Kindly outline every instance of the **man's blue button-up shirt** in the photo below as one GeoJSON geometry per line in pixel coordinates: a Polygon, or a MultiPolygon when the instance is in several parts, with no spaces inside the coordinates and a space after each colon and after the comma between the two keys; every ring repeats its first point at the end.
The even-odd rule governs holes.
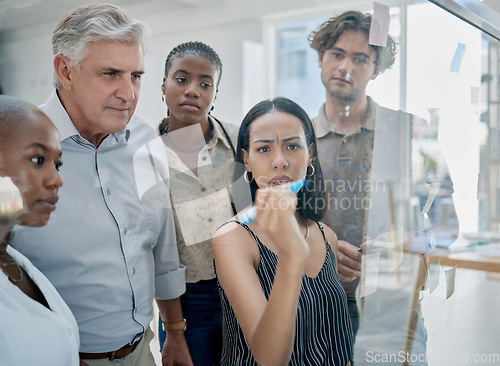
{"type": "Polygon", "coordinates": [[[81,352],[94,353],[112,351],[132,342],[141,336],[153,318],[153,299],[173,299],[185,292],[185,271],[178,256],[173,218],[168,195],[168,167],[163,144],[151,127],[134,115],[124,131],[108,135],[97,148],[80,136],[54,91],[42,108],[61,133],[63,166],[60,172],[63,182],[57,207],[46,227],[34,228],[16,226],[11,237],[11,244],[30,259],[53,283],[76,317],[80,329],[81,352]]]}

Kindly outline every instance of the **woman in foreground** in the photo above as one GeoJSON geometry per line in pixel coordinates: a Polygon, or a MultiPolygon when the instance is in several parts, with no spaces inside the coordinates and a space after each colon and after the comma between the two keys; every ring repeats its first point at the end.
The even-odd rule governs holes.
{"type": "Polygon", "coordinates": [[[347,309],[346,296],[336,272],[337,239],[334,232],[320,222],[325,204],[322,192],[323,182],[315,144],[315,135],[310,119],[301,107],[286,98],[276,98],[258,103],[246,114],[239,131],[236,161],[244,164],[246,179],[249,183],[254,204],[257,208],[255,220],[247,225],[241,222],[238,215],[218,229],[212,241],[216,272],[220,287],[223,316],[223,349],[221,365],[348,365],[352,355],[352,331],[347,309]],[[289,184],[307,178],[307,183],[296,195],[290,191],[289,184]]]}
{"type": "MultiPolygon", "coordinates": [[[[45,114],[35,106],[14,97],[0,96],[0,190],[2,194],[0,201],[1,212],[0,219],[0,339],[0,365],[39,365],[68,366],[80,364],[78,353],[79,345],[79,335],[76,321],[69,308],[44,275],[23,255],[8,245],[11,230],[15,223],[27,226],[42,226],[46,224],[58,201],[58,191],[62,184],[58,171],[61,164],[61,147],[59,134],[56,128],[45,114]]],[[[45,250],[40,242],[40,251],[45,250]]],[[[56,258],[58,253],[52,253],[56,258]]]]}

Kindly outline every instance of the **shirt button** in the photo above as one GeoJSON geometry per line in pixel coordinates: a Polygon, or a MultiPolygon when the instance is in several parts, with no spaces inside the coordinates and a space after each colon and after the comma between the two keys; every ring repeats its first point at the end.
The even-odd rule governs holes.
{"type": "Polygon", "coordinates": [[[204,155],[202,158],[203,161],[206,161],[207,159],[206,155],[205,157],[204,155]]]}
{"type": "Polygon", "coordinates": [[[111,195],[111,192],[109,188],[107,190],[107,194],[110,195],[111,195]]]}
{"type": "Polygon", "coordinates": [[[349,138],[345,137],[341,140],[345,143],[349,140],[347,139],[349,138]]]}
{"type": "Polygon", "coordinates": [[[202,192],[205,192],[206,190],[205,186],[204,188],[203,186],[201,189],[202,192]]]}
{"type": "Polygon", "coordinates": [[[124,234],[127,234],[128,231],[127,228],[124,228],[123,231],[124,234]]]}
{"type": "Polygon", "coordinates": [[[208,218],[208,222],[212,222],[212,218],[208,218]]]}

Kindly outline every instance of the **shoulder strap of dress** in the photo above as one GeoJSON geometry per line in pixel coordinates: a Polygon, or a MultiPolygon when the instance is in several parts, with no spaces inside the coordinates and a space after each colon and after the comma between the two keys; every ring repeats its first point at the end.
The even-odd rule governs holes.
{"type": "Polygon", "coordinates": [[[241,226],[246,229],[248,233],[252,236],[257,243],[259,243],[259,240],[255,233],[245,224],[237,220],[233,219],[231,219],[221,225],[217,230],[226,225],[232,222],[239,224],[241,226]]]}
{"type": "Polygon", "coordinates": [[[321,232],[323,237],[326,244],[329,245],[329,243],[326,237],[326,234],[325,234],[323,226],[318,222],[315,223],[318,225],[318,226],[321,232]]]}

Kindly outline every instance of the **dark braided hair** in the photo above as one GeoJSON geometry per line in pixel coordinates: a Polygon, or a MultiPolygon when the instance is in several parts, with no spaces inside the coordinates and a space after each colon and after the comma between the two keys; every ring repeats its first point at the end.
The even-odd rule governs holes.
{"type": "MultiPolygon", "coordinates": [[[[362,32],[368,36],[370,31],[372,15],[368,13],[364,14],[358,11],[351,10],[331,18],[320,25],[318,29],[314,31],[309,35],[310,47],[316,50],[321,58],[325,51],[332,48],[337,40],[345,31],[349,30],[362,32]]],[[[370,45],[376,52],[376,71],[381,73],[388,69],[394,64],[397,51],[397,46],[391,36],[388,35],[386,47],[382,47],[374,45],[370,45]]]]}
{"type": "Polygon", "coordinates": [[[166,77],[174,59],[179,57],[183,57],[187,55],[192,55],[201,56],[206,58],[211,61],[211,62],[218,72],[217,86],[218,86],[221,78],[222,70],[222,63],[217,53],[209,46],[201,42],[196,41],[190,42],[183,43],[173,48],[167,57],[165,64],[165,75],[166,77]]]}

